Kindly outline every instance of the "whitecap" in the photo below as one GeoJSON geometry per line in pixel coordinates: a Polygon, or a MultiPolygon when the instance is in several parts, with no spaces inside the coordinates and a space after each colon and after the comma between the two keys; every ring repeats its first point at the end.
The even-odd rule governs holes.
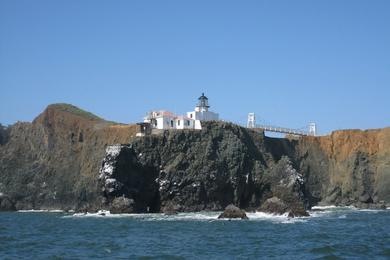
{"type": "Polygon", "coordinates": [[[221,212],[202,212],[184,213],[180,213],[173,215],[167,215],[163,213],[150,213],[128,214],[113,214],[109,211],[101,210],[97,211],[99,212],[93,213],[76,213],[71,215],[65,216],[65,218],[74,217],[78,218],[81,217],[88,217],[111,218],[130,218],[139,219],[145,221],[176,221],[180,220],[201,221],[205,221],[216,220],[221,212]]]}
{"type": "Polygon", "coordinates": [[[333,205],[330,205],[326,206],[314,206],[310,209],[315,210],[324,210],[337,208],[337,206],[333,205]]]}
{"type": "Polygon", "coordinates": [[[65,211],[58,209],[49,210],[47,209],[41,209],[37,210],[35,209],[31,209],[29,210],[19,210],[16,212],[27,213],[41,213],[43,212],[48,213],[46,212],[51,213],[62,213],[65,211]]]}
{"type": "Polygon", "coordinates": [[[274,214],[262,212],[256,212],[252,213],[247,213],[249,220],[254,221],[270,221],[275,223],[290,224],[298,222],[306,222],[309,217],[293,217],[295,218],[288,217],[288,213],[285,213],[281,215],[274,214]]]}
{"type": "Polygon", "coordinates": [[[367,212],[376,213],[383,211],[384,210],[376,209],[359,209],[359,211],[363,212],[367,212]]]}
{"type": "MultiPolygon", "coordinates": [[[[144,221],[210,221],[239,221],[242,219],[218,219],[218,217],[222,212],[205,211],[197,212],[192,212],[180,213],[172,215],[167,215],[163,213],[148,213],[126,214],[112,214],[108,211],[101,210],[95,213],[77,213],[70,215],[64,216],[64,218],[78,218],[82,217],[113,218],[131,218],[144,221]]],[[[262,212],[248,212],[247,215],[250,221],[270,221],[280,223],[286,223],[305,222],[309,217],[302,217],[292,218],[288,217],[288,213],[282,215],[278,215],[270,214],[262,212]]]]}

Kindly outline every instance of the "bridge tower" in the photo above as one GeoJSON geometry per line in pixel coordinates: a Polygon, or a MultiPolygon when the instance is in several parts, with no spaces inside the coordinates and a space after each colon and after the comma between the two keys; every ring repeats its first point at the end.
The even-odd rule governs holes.
{"type": "Polygon", "coordinates": [[[256,120],[255,113],[248,113],[247,129],[248,128],[255,128],[256,126],[256,120]]]}
{"type": "Polygon", "coordinates": [[[317,134],[316,127],[316,123],[310,123],[309,126],[309,135],[312,136],[316,136],[317,134]]]}

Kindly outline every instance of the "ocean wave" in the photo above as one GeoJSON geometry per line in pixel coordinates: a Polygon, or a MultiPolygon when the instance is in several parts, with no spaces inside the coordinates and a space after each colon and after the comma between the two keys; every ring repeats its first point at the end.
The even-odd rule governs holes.
{"type": "Polygon", "coordinates": [[[333,205],[330,205],[326,206],[314,206],[313,205],[312,210],[324,210],[337,208],[337,206],[333,205]]]}
{"type": "MultiPolygon", "coordinates": [[[[223,212],[214,212],[210,211],[200,212],[180,213],[173,215],[167,215],[163,213],[120,214],[112,214],[108,211],[101,210],[95,213],[77,213],[70,215],[64,216],[64,218],[127,218],[131,218],[144,221],[240,221],[240,219],[218,219],[218,216],[223,212]]],[[[277,215],[261,212],[246,212],[249,219],[248,221],[270,221],[276,223],[284,223],[288,224],[298,222],[305,222],[309,217],[290,218],[287,213],[282,215],[277,215]]]]}
{"type": "MultiPolygon", "coordinates": [[[[143,213],[121,214],[113,214],[105,210],[100,210],[95,213],[76,213],[62,217],[67,218],[130,218],[143,221],[220,221],[235,220],[233,219],[217,219],[221,212],[206,211],[181,213],[171,215],[167,215],[163,213],[143,213]]],[[[332,205],[327,206],[315,206],[309,211],[310,217],[302,217],[290,218],[287,213],[279,215],[261,212],[248,212],[246,213],[249,219],[248,221],[269,221],[275,223],[279,223],[288,224],[300,222],[305,222],[312,218],[326,217],[332,215],[341,218],[345,218],[348,211],[362,211],[377,212],[381,210],[372,210],[358,209],[352,206],[343,206],[343,207],[332,205]],[[338,216],[339,214],[343,215],[338,216]]]]}
{"type": "Polygon", "coordinates": [[[16,212],[27,213],[49,213],[47,212],[52,213],[61,213],[65,212],[63,210],[55,209],[52,210],[42,209],[39,210],[33,209],[29,210],[19,210],[16,212]]]}
{"type": "Polygon", "coordinates": [[[249,220],[258,221],[270,221],[274,223],[290,224],[298,222],[306,222],[309,217],[293,217],[295,218],[288,217],[288,213],[287,213],[280,215],[262,212],[256,212],[252,213],[246,213],[249,218],[249,220]]]}
{"type": "Polygon", "coordinates": [[[332,205],[328,205],[326,206],[314,206],[310,209],[313,210],[348,210],[348,209],[352,210],[356,210],[359,209],[354,206],[340,206],[332,205]]]}
{"type": "Polygon", "coordinates": [[[217,220],[219,215],[222,212],[204,212],[184,213],[180,213],[173,215],[167,215],[163,213],[148,213],[126,214],[113,214],[109,211],[101,210],[95,213],[76,213],[72,215],[64,216],[68,218],[71,217],[79,218],[80,217],[97,217],[102,218],[100,217],[113,218],[132,218],[141,220],[146,221],[162,221],[160,220],[166,221],[189,220],[193,221],[196,220],[217,220]]]}

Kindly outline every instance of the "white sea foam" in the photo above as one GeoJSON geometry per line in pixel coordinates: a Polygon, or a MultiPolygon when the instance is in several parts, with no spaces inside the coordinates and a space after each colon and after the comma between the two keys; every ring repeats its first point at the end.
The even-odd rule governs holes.
{"type": "Polygon", "coordinates": [[[298,222],[306,222],[309,217],[296,217],[294,218],[288,217],[288,213],[287,213],[280,215],[273,214],[261,212],[255,212],[253,213],[246,213],[249,219],[249,220],[256,221],[270,221],[274,223],[290,224],[298,222]]]}
{"type": "Polygon", "coordinates": [[[366,212],[377,213],[382,211],[384,210],[378,209],[359,209],[359,211],[366,212]]]}
{"type": "Polygon", "coordinates": [[[37,213],[42,212],[57,213],[62,213],[65,211],[58,209],[52,209],[54,210],[41,209],[39,210],[33,209],[29,210],[19,210],[16,212],[27,213],[32,213],[30,212],[37,213]]]}
{"type": "Polygon", "coordinates": [[[330,205],[326,206],[314,206],[313,205],[312,210],[324,210],[337,208],[337,206],[333,205],[330,205]]]}
{"type": "MultiPolygon", "coordinates": [[[[134,214],[112,214],[108,211],[101,210],[96,213],[76,213],[72,215],[64,216],[66,218],[95,217],[102,218],[131,218],[140,220],[145,221],[233,221],[240,221],[240,219],[218,219],[218,216],[223,212],[213,212],[207,211],[184,213],[180,213],[173,215],[167,215],[163,213],[156,213],[134,214]]],[[[260,212],[248,212],[247,215],[249,219],[248,221],[270,221],[276,223],[280,223],[287,224],[299,222],[306,222],[309,217],[289,218],[287,213],[282,215],[276,215],[260,212]]]]}
{"type": "Polygon", "coordinates": [[[185,213],[180,213],[173,215],[168,215],[161,213],[156,213],[134,214],[112,214],[108,211],[101,210],[96,213],[76,213],[72,215],[63,216],[67,218],[72,217],[89,217],[122,218],[129,218],[140,219],[146,221],[158,221],[162,220],[166,221],[189,220],[193,221],[196,220],[216,220],[221,212],[207,212],[185,213]]]}
{"type": "MultiPolygon", "coordinates": [[[[65,216],[66,218],[73,217],[77,218],[82,217],[114,218],[130,218],[145,221],[226,221],[230,219],[217,219],[221,212],[215,212],[207,211],[184,213],[180,213],[172,215],[167,215],[163,213],[154,213],[132,214],[112,214],[108,211],[101,210],[95,213],[77,213],[65,216]]],[[[338,218],[342,219],[347,217],[348,211],[359,210],[354,207],[339,207],[332,205],[330,206],[317,206],[312,208],[315,210],[309,211],[310,217],[305,217],[289,218],[287,213],[281,215],[277,215],[261,212],[248,212],[246,213],[249,219],[248,221],[268,221],[274,223],[290,224],[300,222],[308,222],[311,218],[326,217],[332,215],[338,218]]],[[[377,212],[380,210],[360,210],[363,211],[377,212]]]]}

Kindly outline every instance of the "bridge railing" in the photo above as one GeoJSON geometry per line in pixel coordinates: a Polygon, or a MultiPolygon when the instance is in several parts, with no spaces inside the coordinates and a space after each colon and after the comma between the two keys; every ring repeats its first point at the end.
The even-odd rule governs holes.
{"type": "Polygon", "coordinates": [[[264,130],[265,131],[281,133],[287,134],[298,135],[310,135],[308,131],[303,131],[305,130],[287,128],[275,126],[267,125],[256,125],[256,127],[255,128],[264,130]]]}

